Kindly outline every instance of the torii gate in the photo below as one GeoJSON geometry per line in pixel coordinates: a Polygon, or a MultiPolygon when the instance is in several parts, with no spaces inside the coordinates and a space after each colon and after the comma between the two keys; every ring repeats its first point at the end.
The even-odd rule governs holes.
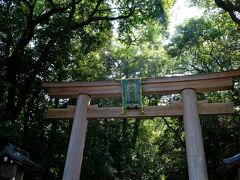
{"type": "Polygon", "coordinates": [[[141,111],[134,109],[128,110],[128,112],[123,115],[121,107],[109,107],[99,108],[96,106],[90,106],[90,98],[103,97],[117,97],[122,96],[122,86],[121,82],[111,81],[85,82],[46,82],[42,84],[42,87],[47,90],[50,96],[58,98],[77,98],[77,106],[71,106],[65,109],[49,109],[47,117],[49,118],[62,119],[74,119],[71,134],[67,155],[63,177],[63,180],[79,180],[83,155],[88,120],[99,118],[103,119],[110,118],[122,118],[133,117],[142,118],[147,117],[182,116],[183,114],[186,145],[189,180],[208,180],[206,163],[199,115],[222,114],[227,114],[234,113],[234,106],[232,102],[224,103],[208,103],[204,101],[197,102],[196,93],[225,90],[232,89],[233,85],[233,81],[235,77],[240,76],[240,70],[235,70],[218,73],[195,75],[145,79],[141,82],[143,95],[156,94],[166,95],[167,94],[180,93],[182,97],[182,103],[177,102],[167,106],[150,106],[144,107],[144,115],[141,111]]]}

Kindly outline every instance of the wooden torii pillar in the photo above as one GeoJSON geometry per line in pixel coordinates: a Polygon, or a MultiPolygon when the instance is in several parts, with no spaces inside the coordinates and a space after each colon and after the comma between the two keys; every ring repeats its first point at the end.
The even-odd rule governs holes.
{"type": "Polygon", "coordinates": [[[234,108],[233,103],[208,103],[204,101],[197,101],[196,97],[196,93],[225,90],[232,89],[234,77],[240,76],[240,70],[234,70],[225,72],[217,73],[196,75],[159,78],[145,79],[142,82],[142,95],[157,94],[163,95],[177,93],[181,94],[182,98],[182,102],[178,102],[165,106],[152,106],[144,107],[144,115],[138,110],[130,110],[125,114],[121,114],[121,107],[116,107],[98,108],[97,106],[89,106],[90,98],[101,97],[118,97],[122,95],[122,90],[121,83],[114,81],[84,82],[46,82],[42,84],[42,87],[47,90],[50,96],[58,98],[77,98],[77,106],[70,106],[65,109],[50,109],[48,112],[47,118],[54,119],[74,119],[64,171],[63,180],[79,180],[80,176],[81,166],[86,133],[87,129],[87,122],[92,119],[123,118],[132,117],[143,118],[147,117],[180,116],[184,116],[184,127],[186,139],[187,158],[189,177],[190,180],[206,180],[208,179],[201,127],[199,119],[199,115],[222,114],[227,114],[234,113],[234,108]]]}

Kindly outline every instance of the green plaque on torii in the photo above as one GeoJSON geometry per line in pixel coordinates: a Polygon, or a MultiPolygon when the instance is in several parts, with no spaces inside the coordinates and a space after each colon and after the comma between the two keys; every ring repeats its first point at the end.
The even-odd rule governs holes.
{"type": "Polygon", "coordinates": [[[142,79],[122,79],[122,113],[125,113],[127,109],[141,109],[142,114],[143,112],[142,97],[141,80],[142,79]]]}

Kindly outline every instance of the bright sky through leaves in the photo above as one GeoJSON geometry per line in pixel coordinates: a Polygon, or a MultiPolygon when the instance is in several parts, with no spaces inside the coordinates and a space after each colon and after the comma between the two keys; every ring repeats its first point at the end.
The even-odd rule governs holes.
{"type": "Polygon", "coordinates": [[[184,0],[177,0],[175,4],[174,5],[171,10],[170,20],[169,31],[171,37],[174,34],[175,28],[178,25],[182,24],[185,20],[196,17],[201,16],[203,14],[203,10],[200,9],[196,7],[189,7],[186,1],[184,0]]]}

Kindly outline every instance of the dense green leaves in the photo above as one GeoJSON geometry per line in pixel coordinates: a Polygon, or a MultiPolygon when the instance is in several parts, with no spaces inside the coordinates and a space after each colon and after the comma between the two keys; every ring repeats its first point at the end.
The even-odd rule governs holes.
{"type": "MultiPolygon", "coordinates": [[[[136,28],[144,25],[147,30],[146,24],[155,20],[162,24],[167,24],[168,14],[172,1],[136,1],[132,2],[128,1],[72,1],[68,0],[64,1],[52,1],[48,0],[42,1],[29,1],[31,0],[17,1],[1,1],[0,6],[0,16],[1,20],[0,33],[0,48],[1,66],[0,70],[1,80],[0,88],[1,92],[0,136],[7,139],[16,145],[30,152],[33,158],[39,163],[44,166],[44,171],[40,174],[29,173],[25,178],[32,179],[36,178],[49,179],[59,179],[62,175],[67,146],[71,127],[71,123],[62,121],[50,122],[45,119],[47,107],[64,107],[68,104],[74,104],[74,100],[66,100],[48,99],[42,91],[40,85],[42,81],[71,81],[76,80],[83,81],[102,80],[111,77],[115,77],[112,72],[114,61],[109,60],[106,55],[118,50],[114,47],[108,45],[112,45],[113,29],[113,25],[111,21],[116,20],[119,30],[125,35],[132,27],[136,28]]],[[[106,177],[113,179],[116,175],[116,169],[123,168],[128,164],[128,160],[120,166],[112,167],[113,160],[111,163],[106,162],[104,166],[98,171],[93,172],[87,175],[98,178],[98,174],[105,171],[106,177]]],[[[104,145],[100,148],[101,139],[98,139],[101,132],[101,127],[97,125],[98,133],[95,141],[99,141],[96,154],[101,154],[101,150],[106,148],[104,145]]],[[[86,173],[90,169],[94,169],[95,164],[87,166],[86,173]]],[[[122,163],[122,158],[119,153],[119,159],[115,163],[122,163]]],[[[132,73],[137,68],[130,67],[132,73]]],[[[130,159],[130,153],[125,157],[130,159]]],[[[90,158],[90,165],[94,158],[90,158]]],[[[153,37],[150,32],[149,38],[153,37]]],[[[113,146],[111,152],[116,148],[113,146]]],[[[121,124],[117,124],[117,129],[121,124]]],[[[116,146],[120,146],[116,141],[116,146]]],[[[120,150],[125,151],[124,147],[120,150]]],[[[125,62],[128,59],[123,58],[125,62]]],[[[85,153],[90,154],[95,152],[85,153]]]]}
{"type": "MultiPolygon", "coordinates": [[[[239,61],[239,32],[239,27],[224,14],[218,12],[208,11],[212,13],[204,15],[198,19],[192,19],[179,26],[176,33],[172,38],[170,43],[166,46],[167,50],[173,59],[173,73],[201,73],[218,72],[235,69],[239,69],[240,66],[239,61]]],[[[239,152],[238,146],[239,142],[239,138],[238,131],[235,131],[239,126],[238,120],[239,116],[239,112],[232,116],[216,116],[202,117],[201,119],[205,150],[207,162],[209,178],[212,179],[221,179],[228,178],[223,172],[226,167],[223,163],[223,159],[239,152]]],[[[233,101],[237,106],[239,103],[239,99],[233,94],[238,94],[239,90],[239,83],[237,80],[234,92],[223,92],[205,93],[198,96],[198,100],[207,100],[210,102],[226,102],[233,101]]]]}
{"type": "MultiPolygon", "coordinates": [[[[47,108],[53,108],[64,107],[77,104],[75,99],[53,99],[49,97],[41,89],[41,81],[87,81],[142,77],[158,77],[173,73],[177,74],[211,72],[239,69],[239,27],[230,20],[228,16],[217,11],[209,10],[208,14],[198,19],[190,20],[178,28],[176,33],[166,46],[167,30],[170,8],[174,2],[173,0],[119,1],[108,1],[96,0],[92,1],[50,0],[39,1],[25,0],[20,1],[13,0],[9,1],[0,1],[0,117],[0,139],[6,139],[25,150],[30,152],[32,159],[44,167],[42,173],[28,172],[24,179],[61,179],[63,171],[71,128],[71,121],[50,121],[45,119],[47,108]]],[[[102,179],[106,180],[119,179],[188,179],[183,126],[181,118],[155,118],[142,120],[137,119],[97,120],[89,122],[82,169],[81,179],[102,179]]],[[[224,168],[222,159],[237,152],[239,145],[239,113],[232,116],[215,116],[202,118],[204,141],[210,179],[220,179],[224,168]]],[[[236,82],[235,91],[199,94],[197,99],[212,102],[225,102],[232,101],[239,107],[239,83],[236,82]]],[[[167,96],[144,96],[143,101],[144,105],[151,105],[168,104],[172,102],[182,100],[178,94],[167,96]]],[[[117,99],[92,99],[91,103],[101,106],[121,106],[121,98],[117,99]]],[[[206,6],[198,1],[199,5],[206,6]]]]}
{"type": "Polygon", "coordinates": [[[240,15],[239,17],[240,9],[240,2],[237,0],[227,0],[229,1],[223,0],[206,1],[200,0],[190,0],[191,3],[198,6],[203,7],[209,9],[207,10],[219,11],[219,12],[223,10],[227,15],[228,13],[228,18],[230,19],[237,24],[240,25],[240,15]]]}
{"type": "Polygon", "coordinates": [[[195,19],[188,21],[184,26],[178,27],[176,35],[173,37],[171,42],[168,46],[169,51],[173,58],[175,56],[176,70],[184,72],[188,71],[191,72],[217,72],[235,69],[240,67],[238,58],[239,56],[239,33],[235,33],[240,29],[234,23],[229,20],[223,15],[212,15],[210,20],[207,15],[199,19],[195,19]]]}

